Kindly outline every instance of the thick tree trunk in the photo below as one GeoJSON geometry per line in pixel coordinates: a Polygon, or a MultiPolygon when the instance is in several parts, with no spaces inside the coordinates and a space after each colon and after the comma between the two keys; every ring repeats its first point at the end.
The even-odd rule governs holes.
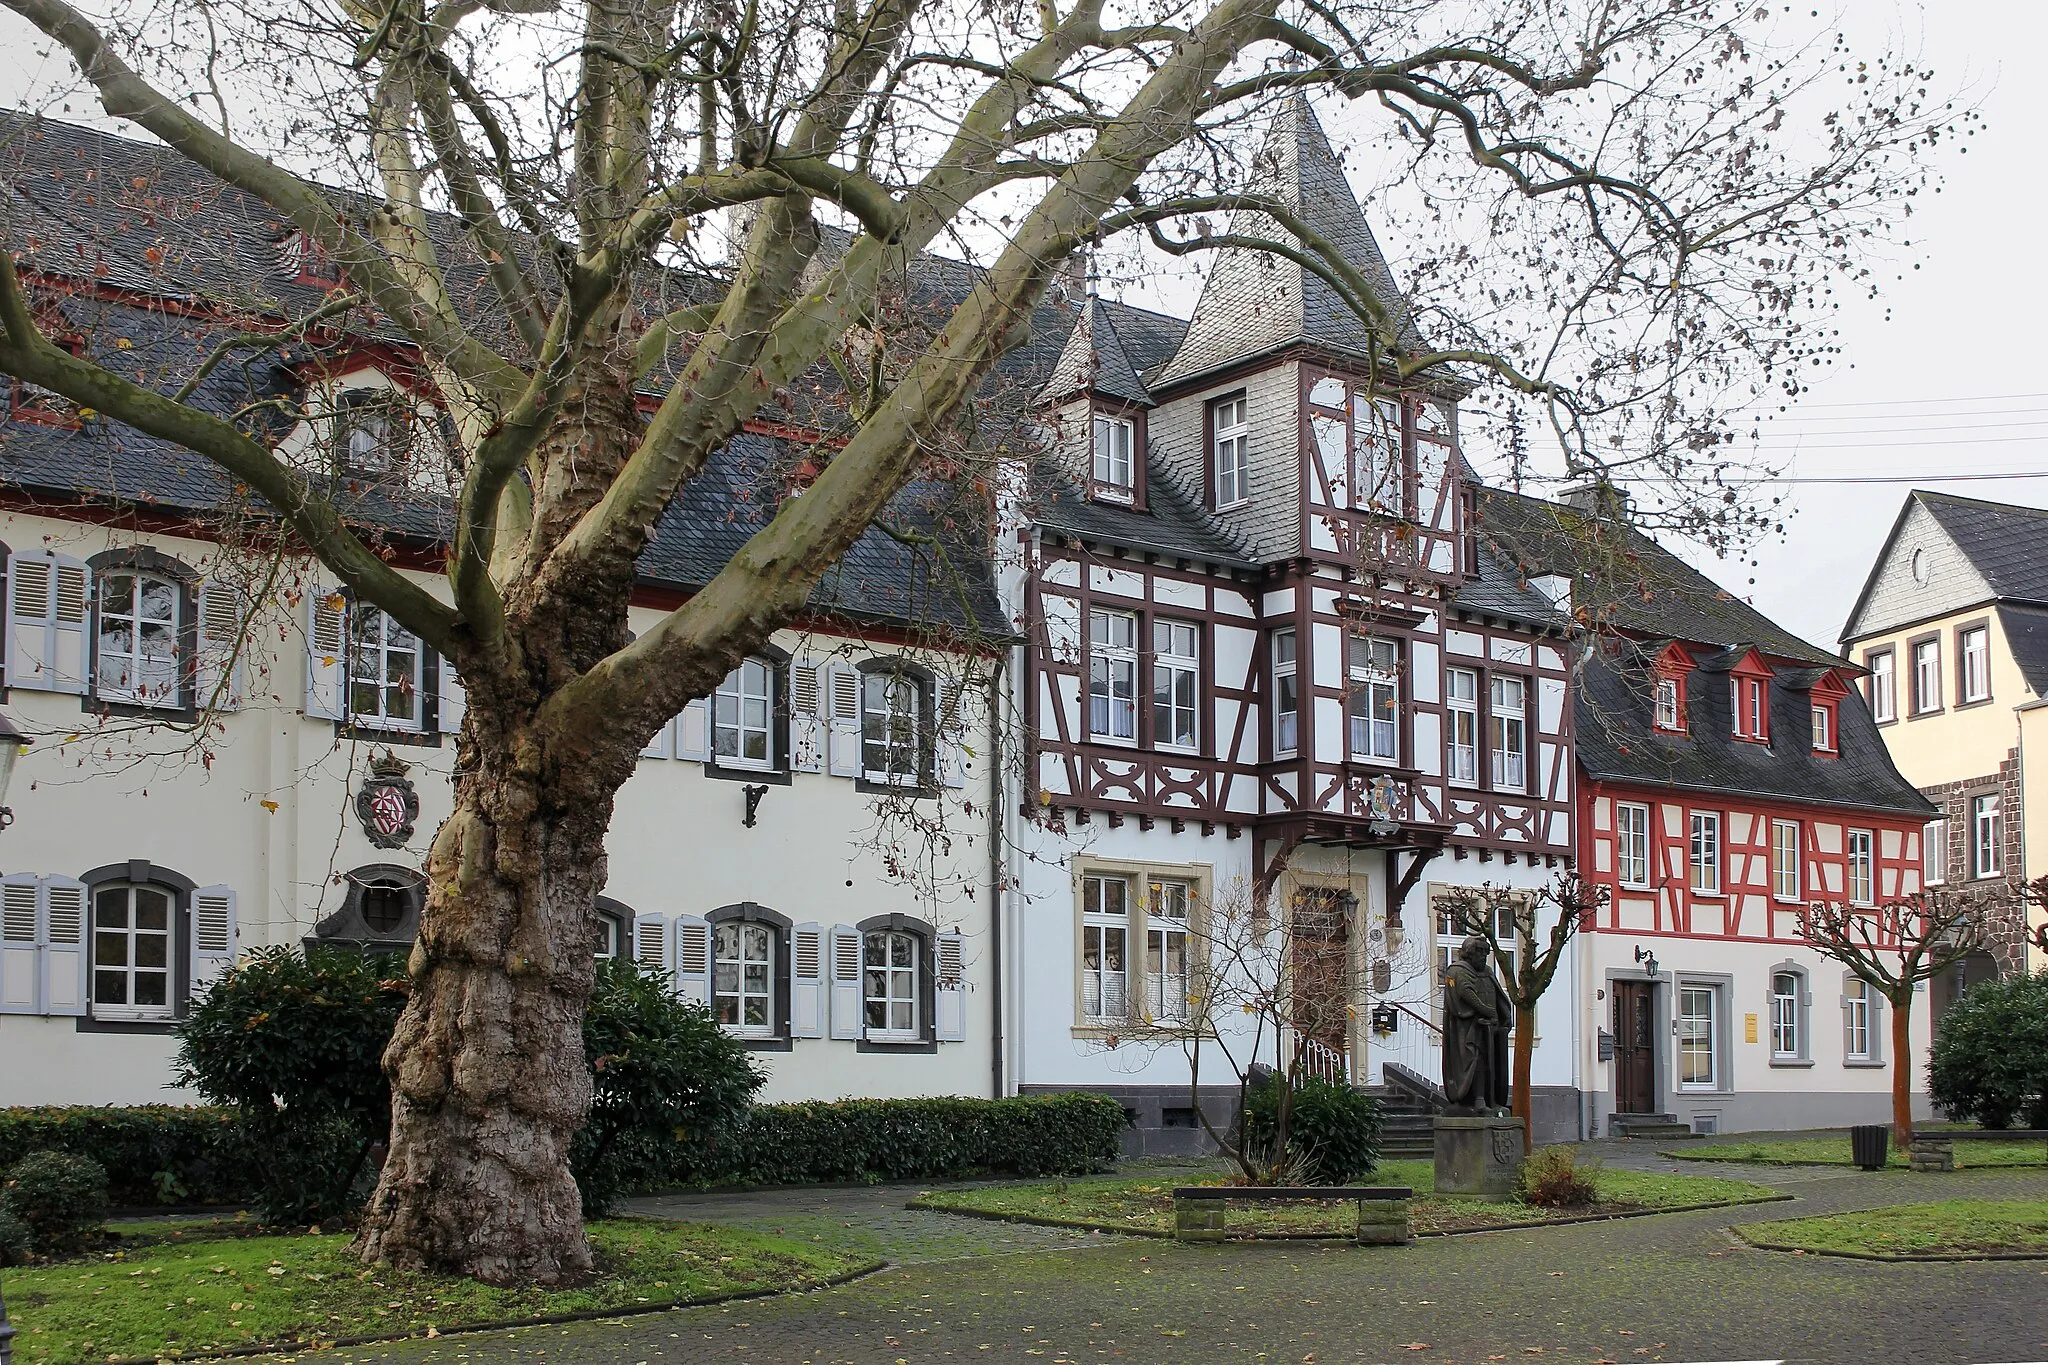
{"type": "Polygon", "coordinates": [[[1910,1027],[1912,995],[1910,987],[1892,1002],[1891,1025],[1893,1111],[1894,1146],[1902,1151],[1909,1149],[1914,1137],[1911,1098],[1914,1064],[1911,1052],[1911,1031],[1910,1027]]]}
{"type": "Polygon", "coordinates": [[[364,1220],[357,1247],[364,1260],[470,1276],[495,1284],[575,1282],[592,1268],[578,1189],[568,1169],[569,1146],[587,1114],[590,1092],[581,1025],[593,978],[594,903],[606,877],[604,839],[616,784],[592,790],[597,762],[582,764],[573,789],[564,789],[558,764],[537,758],[547,747],[531,735],[501,736],[498,743],[473,745],[465,734],[456,809],[438,833],[428,859],[428,905],[408,968],[413,990],[384,1057],[394,1094],[390,1153],[364,1220]]]}
{"type": "Polygon", "coordinates": [[[1518,1006],[1515,1010],[1511,1087],[1511,1115],[1520,1121],[1524,1129],[1525,1151],[1533,1149],[1533,1102],[1531,1086],[1533,1049],[1536,1027],[1535,1010],[1518,1006]]]}

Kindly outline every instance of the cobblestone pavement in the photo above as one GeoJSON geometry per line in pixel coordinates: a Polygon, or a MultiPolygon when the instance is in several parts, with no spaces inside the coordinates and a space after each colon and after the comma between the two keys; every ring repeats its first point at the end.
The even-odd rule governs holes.
{"type": "MultiPolygon", "coordinates": [[[[1889,1265],[1756,1251],[1736,1244],[1728,1225],[1943,1197],[2048,1197],[2048,1171],[1965,1171],[1948,1176],[1741,1167],[1729,1173],[1783,1186],[1798,1202],[1431,1240],[1400,1250],[1283,1243],[1193,1249],[1151,1239],[1059,1238],[1029,1246],[1040,1230],[926,1229],[923,1219],[894,1223],[905,1188],[818,1192],[737,1199],[699,1198],[662,1206],[680,1214],[799,1231],[798,1217],[863,1224],[881,1244],[923,1247],[924,1255],[852,1284],[816,1293],[615,1320],[348,1350],[322,1360],[416,1365],[753,1363],[757,1365],[916,1365],[939,1361],[1108,1361],[1439,1362],[1478,1365],[1507,1361],[1650,1362],[1758,1360],[1929,1365],[2048,1360],[2048,1262],[1889,1265]]],[[[1616,1165],[1650,1158],[1616,1153],[1616,1165]]]]}

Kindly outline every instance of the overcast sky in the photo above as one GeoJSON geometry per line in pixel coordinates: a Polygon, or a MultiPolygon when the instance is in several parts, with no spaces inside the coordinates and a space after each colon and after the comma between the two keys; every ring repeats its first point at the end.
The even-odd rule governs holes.
{"type": "MultiPolygon", "coordinates": [[[[1789,416],[1775,420],[1766,451],[1787,460],[1788,534],[1755,547],[1752,563],[1695,558],[1717,580],[1802,636],[1831,647],[1906,492],[1917,485],[1984,499],[2048,506],[2048,377],[2040,335],[2048,310],[2048,280],[2039,264],[2048,197],[2037,174],[2040,152],[2033,135],[2048,123],[2048,87],[2020,61],[2002,70],[2001,54],[2032,54],[2048,43],[2048,5],[2020,0],[1941,0],[1930,21],[1919,5],[1859,2],[1846,13],[1853,45],[1862,51],[1900,39],[1936,72],[1936,86],[1969,88],[1987,119],[1965,155],[1950,145],[1936,155],[1946,183],[1938,196],[1922,199],[1910,233],[1917,265],[1888,264],[1884,296],[1877,303],[1853,302],[1843,309],[1841,362],[1789,416]],[[1962,481],[1955,475],[2036,473],[2036,477],[1962,481]],[[1806,482],[1831,479],[1884,480],[1848,483],[1806,482]]],[[[37,56],[44,44],[9,12],[0,16],[0,103],[62,113],[50,100],[62,68],[37,56]]],[[[1325,109],[1335,140],[1341,141],[1342,109],[1325,109]]],[[[74,99],[72,117],[95,112],[74,99]]]]}

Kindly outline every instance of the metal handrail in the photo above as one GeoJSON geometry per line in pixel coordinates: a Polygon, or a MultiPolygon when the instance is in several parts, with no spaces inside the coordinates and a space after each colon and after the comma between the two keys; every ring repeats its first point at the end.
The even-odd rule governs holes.
{"type": "Polygon", "coordinates": [[[1440,1025],[1399,1002],[1383,1000],[1379,1003],[1386,1005],[1411,1018],[1430,1030],[1440,1035],[1443,1031],[1440,1025]]]}
{"type": "Polygon", "coordinates": [[[1310,1077],[1338,1084],[1349,1084],[1351,1080],[1351,1068],[1349,1055],[1312,1038],[1303,1037],[1298,1040],[1296,1051],[1296,1067],[1298,1071],[1305,1071],[1310,1077]]]}

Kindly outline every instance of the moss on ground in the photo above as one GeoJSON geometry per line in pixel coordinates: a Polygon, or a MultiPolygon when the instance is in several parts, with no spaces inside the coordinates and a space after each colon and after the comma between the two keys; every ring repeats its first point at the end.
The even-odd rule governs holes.
{"type": "MultiPolygon", "coordinates": [[[[1845,1133],[1838,1136],[1706,1143],[1659,1151],[1659,1155],[1674,1159],[1771,1165],[1853,1165],[1849,1136],[1845,1133]]],[[[1953,1143],[1956,1168],[2033,1167],[2048,1165],[2048,1142],[2037,1140],[1971,1140],[1953,1143]]],[[[1906,1152],[1894,1148],[1887,1157],[1889,1166],[1903,1169],[1909,1165],[1906,1152]]],[[[1926,1130],[1927,1136],[1939,1136],[1937,1130],[1926,1130]]]]}
{"type": "Polygon", "coordinates": [[[1841,1254],[1888,1256],[1944,1256],[2048,1254],[2048,1199],[1994,1201],[1954,1200],[1746,1225],[1740,1232],[1755,1245],[1841,1254]]]}
{"type": "MultiPolygon", "coordinates": [[[[1371,1184],[1412,1187],[1411,1225],[1418,1235],[1527,1225],[1574,1217],[1610,1215],[1706,1204],[1757,1202],[1782,1197],[1767,1186],[1706,1176],[1672,1175],[1594,1168],[1599,1201],[1585,1210],[1554,1210],[1517,1203],[1498,1203],[1435,1197],[1431,1162],[1385,1162],[1371,1178],[1371,1184]]],[[[915,1207],[1150,1235],[1166,1235],[1172,1228],[1172,1189],[1179,1184],[1225,1184],[1222,1175],[1206,1173],[1178,1179],[1158,1175],[980,1187],[926,1193],[913,1202],[915,1207]]],[[[1355,1209],[1348,1203],[1233,1205],[1228,1216],[1231,1231],[1246,1235],[1349,1236],[1355,1222],[1355,1209]]]]}
{"type": "Polygon", "coordinates": [[[329,1342],[340,1339],[431,1334],[472,1326],[654,1308],[744,1294],[807,1288],[874,1267],[876,1261],[859,1253],[716,1226],[616,1220],[590,1226],[600,1269],[597,1279],[573,1289],[501,1289],[464,1279],[364,1267],[349,1254],[345,1235],[280,1235],[169,1239],[84,1260],[7,1271],[5,1285],[7,1308],[19,1332],[14,1344],[18,1365],[71,1365],[75,1362],[329,1342]]]}

